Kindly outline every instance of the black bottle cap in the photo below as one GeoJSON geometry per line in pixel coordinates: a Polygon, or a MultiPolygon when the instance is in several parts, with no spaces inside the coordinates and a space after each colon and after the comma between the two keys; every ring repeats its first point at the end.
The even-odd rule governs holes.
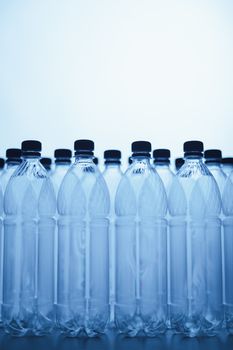
{"type": "Polygon", "coordinates": [[[187,156],[192,156],[190,155],[199,156],[203,156],[204,145],[203,144],[201,141],[188,141],[184,143],[183,147],[184,151],[184,155],[187,156]]]}
{"type": "Polygon", "coordinates": [[[215,162],[220,163],[222,158],[222,154],[221,150],[217,149],[209,149],[204,152],[204,156],[206,160],[205,162],[208,163],[215,162]]]}
{"type": "Polygon", "coordinates": [[[181,168],[184,163],[185,162],[183,158],[176,158],[175,161],[175,166],[177,171],[181,168]]]}
{"type": "Polygon", "coordinates": [[[121,151],[117,150],[106,150],[104,153],[105,164],[112,163],[116,164],[120,164],[121,163],[120,158],[121,160],[121,151]]]}
{"type": "Polygon", "coordinates": [[[15,148],[11,148],[6,150],[6,158],[7,158],[6,162],[8,162],[12,161],[20,163],[21,161],[21,157],[22,153],[21,149],[15,148]]]}
{"type": "Polygon", "coordinates": [[[67,162],[71,163],[72,153],[73,152],[69,149],[57,149],[54,151],[55,163],[58,163],[67,162]]]}
{"type": "Polygon", "coordinates": [[[51,168],[52,162],[51,158],[44,157],[40,159],[40,162],[46,170],[50,170],[51,168]]]}
{"type": "Polygon", "coordinates": [[[225,165],[233,165],[233,157],[224,157],[223,159],[222,157],[221,163],[225,165]]]}
{"type": "Polygon", "coordinates": [[[75,154],[76,155],[93,155],[94,147],[94,142],[92,140],[80,139],[81,140],[76,140],[74,144],[75,154]]]}
{"type": "Polygon", "coordinates": [[[171,153],[170,155],[170,150],[168,149],[155,149],[153,152],[154,163],[160,162],[169,163],[170,163],[170,160],[169,160],[171,153]]]}
{"type": "Polygon", "coordinates": [[[134,141],[131,146],[133,154],[131,155],[134,156],[143,156],[150,157],[151,147],[151,143],[147,141],[134,141]]]}
{"type": "Polygon", "coordinates": [[[34,140],[25,140],[27,141],[23,141],[21,146],[22,154],[25,155],[40,156],[40,154],[42,147],[41,142],[34,140]]]}
{"type": "Polygon", "coordinates": [[[93,163],[97,166],[99,162],[98,158],[96,157],[93,158],[93,163]]]}
{"type": "Polygon", "coordinates": [[[5,159],[4,158],[0,158],[0,169],[3,169],[5,165],[5,159]]]}

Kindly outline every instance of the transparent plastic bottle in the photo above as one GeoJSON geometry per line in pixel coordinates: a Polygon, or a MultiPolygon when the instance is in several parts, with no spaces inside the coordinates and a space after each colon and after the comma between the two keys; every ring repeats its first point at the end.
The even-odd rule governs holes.
{"type": "Polygon", "coordinates": [[[184,163],[184,159],[180,157],[181,158],[176,158],[175,161],[175,166],[176,172],[178,172],[180,168],[181,168],[184,163]]]}
{"type": "Polygon", "coordinates": [[[51,173],[52,169],[52,159],[47,157],[44,157],[40,159],[40,162],[49,174],[51,173]]]}
{"type": "Polygon", "coordinates": [[[3,193],[4,193],[9,180],[12,175],[16,169],[20,164],[22,160],[21,157],[21,149],[13,148],[9,149],[7,149],[6,154],[6,166],[1,176],[1,182],[3,193]]]}
{"type": "Polygon", "coordinates": [[[154,336],[165,331],[166,327],[167,306],[166,283],[167,285],[166,266],[166,222],[165,218],[167,209],[167,203],[165,190],[162,182],[159,176],[150,164],[151,143],[144,141],[137,141],[132,144],[132,163],[122,178],[118,187],[115,202],[115,208],[117,217],[116,222],[116,301],[115,316],[117,328],[122,332],[132,336],[142,333],[150,336],[154,336]]]}
{"type": "Polygon", "coordinates": [[[115,268],[116,270],[115,261],[115,222],[116,218],[115,211],[115,199],[117,188],[121,179],[122,175],[121,166],[121,152],[118,150],[107,150],[104,152],[105,166],[105,170],[104,168],[103,176],[107,184],[110,196],[110,211],[109,218],[110,222],[109,233],[109,273],[110,283],[109,287],[110,307],[110,325],[114,326],[115,300],[115,268]]]}
{"type": "MultiPolygon", "coordinates": [[[[225,206],[224,204],[223,206],[223,194],[226,184],[227,175],[224,173],[221,166],[222,154],[221,150],[215,149],[209,149],[204,152],[205,163],[211,173],[214,177],[217,183],[218,187],[220,191],[222,202],[222,208],[220,216],[221,220],[221,224],[224,223],[225,216],[223,210],[225,206]]],[[[225,305],[225,274],[224,241],[224,235],[223,224],[221,227],[221,237],[222,259],[222,277],[223,299],[223,305],[225,305]]]]}
{"type": "Polygon", "coordinates": [[[53,217],[55,213],[56,205],[54,190],[45,170],[39,161],[40,157],[41,145],[40,141],[33,141],[29,140],[22,143],[22,155],[23,161],[13,174],[9,181],[5,192],[4,201],[4,209],[5,213],[4,224],[4,252],[3,275],[3,317],[4,327],[6,331],[16,336],[21,336],[29,334],[38,335],[47,333],[52,330],[54,323],[54,308],[53,304],[54,290],[54,280],[53,271],[54,267],[53,254],[55,221],[53,217]]]}
{"type": "Polygon", "coordinates": [[[233,274],[232,270],[233,264],[233,171],[229,175],[226,180],[226,184],[223,191],[222,198],[223,216],[224,214],[223,225],[224,256],[225,284],[225,316],[226,326],[229,333],[233,334],[233,274]]]}
{"type": "MultiPolygon", "coordinates": [[[[51,181],[52,181],[55,192],[56,198],[57,200],[59,190],[64,177],[69,169],[71,165],[72,151],[69,149],[64,149],[60,148],[62,149],[56,149],[54,152],[55,164],[55,168],[53,172],[51,174],[51,181]]],[[[55,308],[57,308],[57,280],[58,258],[58,228],[56,224],[56,229],[54,239],[54,300],[55,308]]],[[[56,211],[55,219],[56,217],[56,222],[57,224],[58,219],[58,212],[56,211]]]]}
{"type": "Polygon", "coordinates": [[[221,162],[223,171],[228,177],[230,174],[233,170],[233,157],[226,157],[221,159],[223,160],[221,162]]]}
{"type": "Polygon", "coordinates": [[[109,250],[108,235],[109,224],[108,219],[110,202],[107,186],[102,175],[93,162],[93,157],[94,143],[89,140],[77,140],[75,143],[75,162],[68,171],[61,185],[58,196],[58,211],[59,215],[58,226],[58,291],[57,320],[59,327],[63,333],[69,336],[87,335],[92,336],[104,332],[109,316],[109,288],[108,265],[109,250]]]}
{"type": "Polygon", "coordinates": [[[189,141],[184,143],[184,152],[185,162],[174,179],[169,198],[170,220],[170,230],[171,296],[171,320],[173,328],[179,332],[184,332],[187,336],[208,335],[212,335],[221,327],[223,318],[222,293],[221,243],[221,222],[219,218],[221,209],[221,199],[219,190],[216,181],[206,166],[203,162],[203,143],[199,141],[189,141]]]}
{"type": "MultiPolygon", "coordinates": [[[[174,175],[171,169],[170,168],[170,158],[171,154],[169,149],[157,149],[153,151],[154,165],[154,167],[163,182],[167,197],[169,199],[169,195],[172,183],[173,183],[174,175]]],[[[170,236],[169,227],[168,225],[167,234],[167,308],[168,306],[167,313],[167,327],[171,329],[170,314],[170,306],[171,302],[170,293],[170,236]]],[[[167,215],[166,217],[168,223],[170,219],[169,211],[167,211],[167,215]]]]}

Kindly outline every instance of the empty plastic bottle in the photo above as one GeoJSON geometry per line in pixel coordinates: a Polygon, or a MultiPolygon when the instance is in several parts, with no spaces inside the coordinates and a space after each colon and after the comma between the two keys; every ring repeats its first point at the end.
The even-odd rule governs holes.
{"type": "Polygon", "coordinates": [[[229,332],[233,335],[233,274],[232,270],[233,262],[233,171],[229,175],[226,180],[226,184],[223,191],[222,198],[222,209],[224,217],[223,220],[223,239],[224,243],[223,247],[224,253],[224,266],[225,276],[224,274],[225,282],[225,316],[226,326],[229,332]]]}
{"type": "MultiPolygon", "coordinates": [[[[210,171],[214,177],[216,181],[220,191],[222,202],[222,209],[226,207],[223,204],[223,195],[226,184],[227,175],[224,173],[221,166],[222,154],[221,150],[215,149],[209,149],[204,152],[205,162],[205,163],[210,171]]],[[[221,237],[222,259],[222,277],[223,299],[223,305],[225,305],[225,268],[224,247],[224,238],[223,225],[221,228],[221,237]]],[[[225,217],[223,210],[222,210],[220,215],[221,221],[223,224],[225,217]]]]}
{"type": "Polygon", "coordinates": [[[40,159],[40,163],[41,163],[48,173],[50,173],[52,169],[52,162],[51,158],[44,157],[40,159]]]}
{"type": "Polygon", "coordinates": [[[116,250],[115,243],[115,222],[116,218],[115,211],[115,199],[117,188],[121,179],[122,175],[121,166],[121,152],[118,150],[106,150],[104,153],[105,164],[105,168],[103,174],[105,180],[108,187],[109,192],[110,196],[110,212],[109,217],[110,221],[109,236],[109,270],[110,284],[109,288],[110,294],[110,324],[114,324],[115,295],[115,248],[116,250]]]}
{"type": "MultiPolygon", "coordinates": [[[[169,195],[172,183],[173,183],[174,175],[170,168],[170,158],[171,154],[169,149],[157,149],[153,151],[154,165],[154,167],[159,175],[164,185],[166,191],[167,197],[169,199],[169,195]]],[[[167,304],[168,308],[167,323],[168,328],[172,327],[171,326],[170,317],[170,306],[171,302],[170,297],[170,233],[168,228],[167,233],[167,304]]],[[[167,216],[166,218],[169,223],[170,216],[169,218],[169,212],[167,212],[167,216]]]]}
{"type": "Polygon", "coordinates": [[[21,149],[13,148],[9,149],[7,149],[6,154],[6,166],[4,171],[1,176],[1,182],[3,193],[4,193],[8,182],[10,178],[14,172],[21,162],[22,161],[21,156],[21,149]]]}
{"type": "Polygon", "coordinates": [[[170,269],[171,273],[171,319],[173,328],[179,332],[183,332],[189,336],[194,336],[203,334],[212,335],[215,331],[221,327],[223,317],[222,296],[221,244],[221,223],[219,217],[221,209],[221,202],[220,193],[216,181],[202,160],[203,154],[203,143],[199,141],[189,141],[184,143],[184,152],[185,162],[174,179],[169,198],[170,220],[170,261],[171,265],[170,269]]]}
{"type": "Polygon", "coordinates": [[[184,163],[184,159],[182,158],[176,158],[175,160],[175,164],[176,172],[178,172],[180,168],[181,168],[184,163]]]}
{"type": "Polygon", "coordinates": [[[59,214],[58,229],[58,305],[57,320],[61,331],[70,336],[86,335],[91,336],[104,331],[109,317],[109,291],[108,262],[109,253],[108,232],[109,224],[108,219],[110,203],[108,189],[101,173],[93,162],[93,157],[94,143],[89,140],[77,140],[74,145],[75,149],[75,162],[68,171],[63,180],[58,196],[58,210],[59,214]]]}
{"type": "Polygon", "coordinates": [[[221,164],[222,162],[222,168],[224,172],[228,177],[233,170],[233,157],[224,157],[226,158],[222,158],[221,164]]]}
{"type": "Polygon", "coordinates": [[[162,182],[158,174],[151,166],[150,161],[151,143],[144,141],[137,141],[132,144],[132,163],[122,178],[118,187],[116,196],[115,205],[117,218],[116,221],[116,306],[115,313],[116,325],[120,331],[132,336],[142,333],[153,336],[165,330],[167,305],[166,286],[167,282],[166,271],[166,222],[165,218],[167,209],[167,203],[165,190],[162,182]]]}
{"type": "Polygon", "coordinates": [[[55,164],[55,168],[51,176],[51,179],[57,196],[59,189],[64,177],[66,174],[71,165],[72,151],[69,149],[56,149],[54,152],[55,164]]]}
{"type": "Polygon", "coordinates": [[[0,158],[0,176],[1,174],[4,170],[5,164],[5,159],[4,158],[0,158]]]}
{"type": "Polygon", "coordinates": [[[53,217],[55,213],[56,205],[55,196],[52,184],[40,162],[41,142],[31,140],[22,142],[22,155],[23,161],[13,174],[9,181],[5,192],[4,201],[5,218],[4,219],[4,252],[3,275],[3,319],[5,330],[10,333],[17,336],[22,336],[28,334],[40,335],[51,331],[54,324],[54,309],[53,305],[54,291],[54,278],[53,274],[54,266],[53,258],[54,236],[55,221],[53,217]]]}
{"type": "MultiPolygon", "coordinates": [[[[55,164],[55,168],[51,175],[51,179],[55,191],[56,197],[57,198],[60,187],[64,177],[66,174],[71,165],[71,163],[72,151],[68,149],[56,149],[54,152],[55,164]]],[[[55,308],[57,308],[57,279],[58,247],[58,228],[56,224],[56,227],[54,239],[54,300],[55,308]]],[[[58,219],[58,214],[57,211],[55,217],[56,219],[56,223],[58,219]]]]}

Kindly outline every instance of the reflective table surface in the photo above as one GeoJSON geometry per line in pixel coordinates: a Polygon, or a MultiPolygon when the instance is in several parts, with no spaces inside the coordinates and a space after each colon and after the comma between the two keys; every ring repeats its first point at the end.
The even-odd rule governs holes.
{"type": "Polygon", "coordinates": [[[215,337],[189,338],[179,335],[166,334],[155,338],[148,338],[142,337],[130,338],[111,332],[104,336],[96,338],[65,338],[57,334],[51,336],[41,337],[32,337],[18,338],[9,336],[1,331],[0,334],[0,350],[80,350],[158,350],[162,349],[169,350],[233,350],[233,335],[229,335],[222,333],[215,337]]]}

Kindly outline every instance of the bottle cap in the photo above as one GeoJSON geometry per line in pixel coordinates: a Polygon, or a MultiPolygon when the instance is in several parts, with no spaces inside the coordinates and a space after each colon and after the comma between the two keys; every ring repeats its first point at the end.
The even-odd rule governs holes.
{"type": "Polygon", "coordinates": [[[22,154],[25,155],[40,156],[40,154],[42,147],[41,142],[34,140],[25,140],[27,141],[23,141],[21,146],[22,154]]]}
{"type": "Polygon", "coordinates": [[[184,151],[184,155],[187,156],[192,156],[190,155],[199,156],[203,156],[204,145],[203,144],[201,141],[188,141],[184,143],[183,147],[184,151]]]}
{"type": "Polygon", "coordinates": [[[220,163],[222,158],[222,154],[221,150],[217,149],[209,149],[204,152],[204,156],[206,160],[205,162],[208,163],[215,162],[220,163]]]}
{"type": "Polygon", "coordinates": [[[117,150],[106,150],[104,153],[105,164],[112,163],[116,164],[120,164],[121,163],[120,159],[121,161],[121,151],[117,150]]]}
{"type": "Polygon", "coordinates": [[[22,153],[21,149],[15,148],[10,148],[6,150],[6,158],[7,158],[6,162],[12,161],[21,163],[21,157],[22,153]]]}
{"type": "Polygon", "coordinates": [[[133,154],[131,155],[134,156],[143,156],[150,157],[151,147],[151,143],[147,141],[134,141],[131,146],[133,154]]]}
{"type": "Polygon", "coordinates": [[[55,163],[58,163],[67,162],[71,163],[72,153],[73,152],[69,149],[57,149],[54,151],[55,163]]]}
{"type": "Polygon", "coordinates": [[[76,155],[93,155],[94,147],[94,142],[92,140],[80,139],[81,140],[76,140],[74,144],[75,154],[76,155]]]}
{"type": "Polygon", "coordinates": [[[169,163],[170,163],[170,159],[169,161],[170,155],[170,150],[168,149],[155,149],[153,152],[154,163],[160,162],[169,163]]]}
{"type": "Polygon", "coordinates": [[[175,161],[175,166],[177,171],[181,168],[184,163],[185,162],[183,158],[176,158],[175,161]]]}

